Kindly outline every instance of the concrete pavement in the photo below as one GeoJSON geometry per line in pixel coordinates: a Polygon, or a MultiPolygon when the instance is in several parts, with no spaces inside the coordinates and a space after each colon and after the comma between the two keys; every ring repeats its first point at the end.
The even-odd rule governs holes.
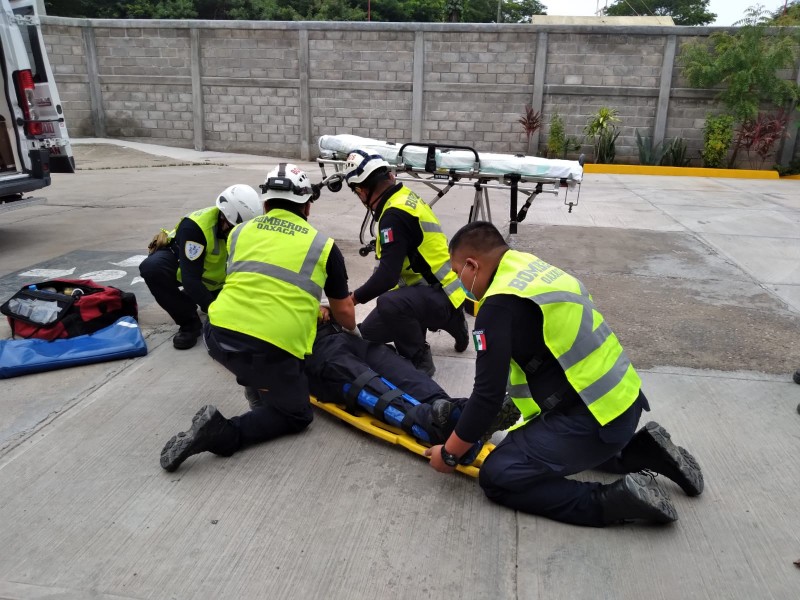
{"type": "MultiPolygon", "coordinates": [[[[230,374],[210,360],[202,347],[179,353],[170,344],[174,328],[136,277],[135,261],[159,226],[170,226],[187,211],[207,205],[231,183],[259,184],[277,158],[195,152],[95,139],[90,146],[76,145],[78,165],[83,151],[93,169],[54,177],[46,205],[0,215],[0,288],[3,292],[31,281],[37,267],[99,273],[111,284],[136,292],[150,352],[146,357],[4,380],[0,386],[0,598],[428,598],[752,598],[791,599],[800,587],[800,529],[797,512],[800,502],[800,387],[790,380],[800,361],[800,182],[587,175],[578,207],[569,215],[561,197],[538,198],[513,243],[575,273],[584,281],[640,371],[654,411],[643,419],[656,419],[698,457],[708,484],[702,497],[688,498],[666,481],[681,520],[666,528],[626,526],[596,530],[563,525],[491,505],[470,477],[438,475],[418,457],[363,434],[321,412],[307,432],[247,450],[231,458],[192,457],[173,475],[160,470],[157,455],[169,436],[187,427],[196,409],[211,401],[228,417],[246,409],[246,401],[230,374]]],[[[375,263],[357,255],[361,207],[346,190],[336,195],[325,192],[312,209],[312,221],[335,237],[345,253],[353,285],[363,282],[375,263]]],[[[432,335],[438,382],[454,396],[469,394],[474,351],[456,355],[446,334],[432,335]]],[[[453,191],[435,206],[447,234],[466,222],[472,195],[469,188],[453,191]]],[[[495,222],[507,209],[507,197],[492,193],[495,222]]]]}

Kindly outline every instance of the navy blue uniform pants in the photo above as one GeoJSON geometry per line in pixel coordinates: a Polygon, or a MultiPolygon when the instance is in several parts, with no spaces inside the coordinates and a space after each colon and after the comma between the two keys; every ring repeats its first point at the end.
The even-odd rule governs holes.
{"type": "Polygon", "coordinates": [[[179,265],[178,258],[170,248],[161,248],[148,256],[139,266],[140,274],[157,303],[166,311],[177,325],[181,326],[199,322],[196,303],[183,290],[177,278],[177,273],[179,265]]]}
{"type": "Polygon", "coordinates": [[[601,508],[594,495],[601,483],[570,480],[567,476],[591,469],[617,473],[626,472],[621,466],[620,454],[634,435],[644,401],[641,397],[624,413],[603,428],[583,405],[560,413],[557,409],[539,416],[523,427],[509,432],[505,438],[489,455],[480,470],[479,483],[490,500],[513,509],[572,524],[600,527],[604,525],[601,508]]]}
{"type": "Polygon", "coordinates": [[[364,339],[380,343],[393,343],[399,354],[411,360],[424,348],[427,330],[445,329],[456,311],[446,294],[441,288],[427,285],[417,285],[390,290],[377,298],[376,308],[364,319],[359,328],[364,339]]]}
{"type": "Polygon", "coordinates": [[[266,352],[253,353],[220,341],[214,334],[214,327],[207,322],[204,327],[204,339],[210,356],[234,374],[239,385],[257,388],[262,405],[243,414],[229,419],[237,432],[237,438],[224,448],[221,454],[231,454],[239,449],[285,435],[302,431],[313,421],[313,415],[310,403],[308,383],[303,370],[303,361],[275,346],[270,346],[266,352]]]}

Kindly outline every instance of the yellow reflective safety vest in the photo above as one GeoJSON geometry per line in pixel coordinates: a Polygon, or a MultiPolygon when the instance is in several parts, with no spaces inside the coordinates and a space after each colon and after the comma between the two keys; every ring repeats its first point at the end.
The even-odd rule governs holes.
{"type": "MultiPolygon", "coordinates": [[[[381,216],[390,208],[400,209],[416,218],[424,237],[418,249],[419,254],[430,268],[433,276],[440,284],[455,308],[459,308],[466,298],[466,294],[457,275],[453,272],[449,258],[448,241],[435,214],[422,198],[406,187],[402,187],[386,201],[381,212],[381,216]]],[[[422,275],[412,269],[407,255],[404,260],[398,287],[411,286],[426,283],[422,275]]],[[[380,260],[383,244],[391,241],[392,230],[379,230],[379,235],[376,241],[376,255],[380,260]]],[[[380,226],[380,216],[378,220],[380,226]]]]}
{"type": "MultiPolygon", "coordinates": [[[[590,295],[579,280],[531,254],[509,250],[504,255],[492,282],[481,302],[494,295],[507,294],[529,299],[542,309],[544,342],[563,368],[568,381],[601,425],[605,425],[626,411],[634,402],[640,393],[641,381],[618,340],[595,307],[590,295]]],[[[541,409],[533,398],[523,369],[512,360],[509,382],[509,393],[522,414],[523,425],[540,413],[541,409]]]]}
{"type": "Polygon", "coordinates": [[[316,324],[320,300],[327,277],[326,264],[334,241],[319,232],[300,216],[282,209],[272,209],[267,213],[237,226],[229,236],[229,260],[225,284],[217,299],[209,306],[209,320],[212,325],[243,333],[270,343],[301,359],[311,352],[316,333],[316,324]]]}
{"type": "MultiPolygon", "coordinates": [[[[169,234],[170,242],[174,237],[178,227],[184,219],[189,219],[195,222],[203,232],[206,242],[205,246],[204,269],[202,280],[205,287],[210,291],[215,291],[222,288],[226,274],[227,249],[217,236],[217,228],[219,213],[219,209],[215,206],[193,212],[183,217],[169,234]]],[[[177,272],[177,280],[182,282],[180,267],[177,272]]],[[[185,248],[178,248],[181,253],[185,252],[185,248]]]]}

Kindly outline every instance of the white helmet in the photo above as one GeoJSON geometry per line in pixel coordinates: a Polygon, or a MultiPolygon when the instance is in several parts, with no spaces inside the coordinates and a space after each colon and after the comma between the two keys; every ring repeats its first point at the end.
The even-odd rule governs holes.
{"type": "Polygon", "coordinates": [[[247,221],[253,218],[257,215],[263,214],[263,203],[260,198],[258,192],[249,185],[241,184],[235,184],[225,189],[216,199],[216,205],[228,222],[233,225],[247,221]]]}
{"type": "Polygon", "coordinates": [[[282,163],[269,172],[265,181],[260,187],[262,192],[265,196],[265,200],[276,199],[285,199],[302,205],[312,199],[312,185],[306,173],[294,164],[290,163],[282,163]]]}
{"type": "Polygon", "coordinates": [[[369,178],[370,175],[378,169],[384,167],[388,170],[390,166],[388,162],[381,156],[377,154],[371,154],[359,149],[355,149],[348,156],[343,170],[346,182],[351,189],[354,185],[362,183],[369,178]]]}

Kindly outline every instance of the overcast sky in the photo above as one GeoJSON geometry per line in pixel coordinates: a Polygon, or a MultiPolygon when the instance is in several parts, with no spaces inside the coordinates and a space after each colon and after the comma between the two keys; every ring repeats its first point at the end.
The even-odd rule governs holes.
{"type": "MultiPolygon", "coordinates": [[[[709,12],[717,14],[717,20],[710,25],[723,26],[729,26],[743,18],[745,10],[749,7],[760,3],[771,11],[781,5],[781,0],[736,0],[709,0],[709,12]]],[[[594,15],[598,5],[602,8],[606,5],[605,0],[540,0],[547,8],[548,15],[594,15]]],[[[607,4],[612,4],[613,0],[609,0],[607,4]]]]}

